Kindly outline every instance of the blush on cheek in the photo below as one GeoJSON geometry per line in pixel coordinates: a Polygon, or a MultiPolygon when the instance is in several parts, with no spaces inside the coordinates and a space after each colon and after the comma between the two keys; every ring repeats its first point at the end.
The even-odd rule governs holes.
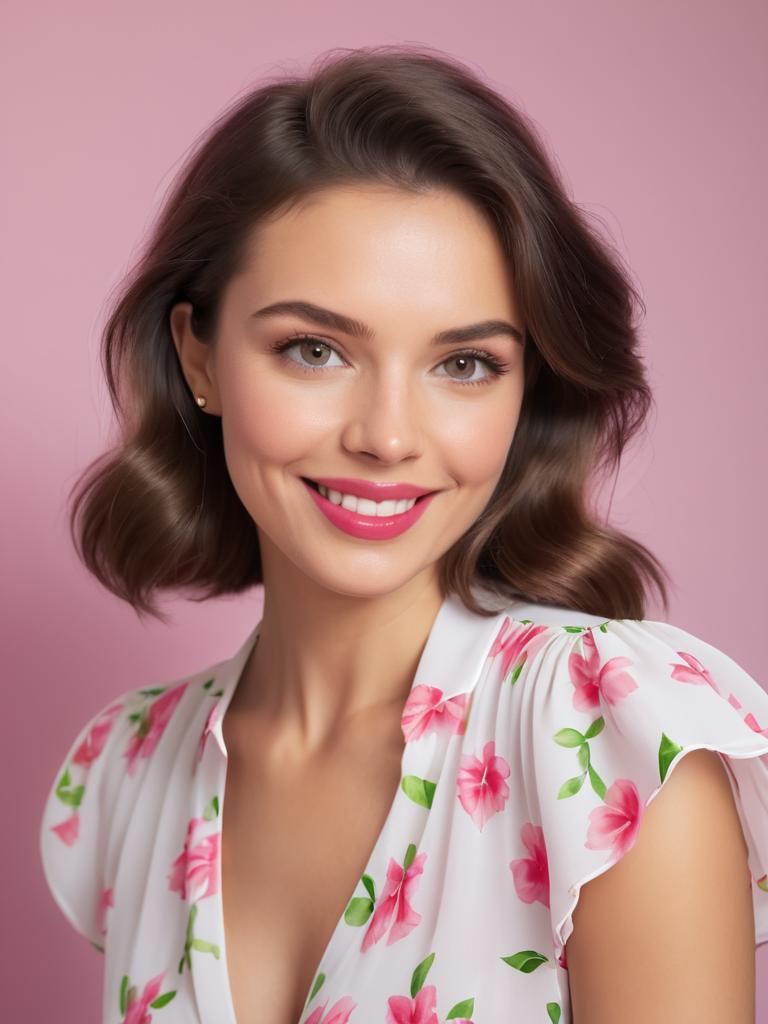
{"type": "Polygon", "coordinates": [[[452,417],[450,434],[446,434],[441,441],[441,454],[452,476],[466,486],[481,488],[489,483],[494,487],[502,471],[514,435],[517,419],[512,420],[508,412],[504,417],[471,417],[463,421],[461,417],[452,417]]]}
{"type": "Polygon", "coordinates": [[[229,448],[240,457],[277,468],[290,465],[310,456],[318,443],[317,417],[312,414],[311,406],[294,393],[288,394],[278,386],[269,386],[274,379],[265,375],[263,380],[241,381],[228,393],[223,404],[222,428],[229,448]]]}

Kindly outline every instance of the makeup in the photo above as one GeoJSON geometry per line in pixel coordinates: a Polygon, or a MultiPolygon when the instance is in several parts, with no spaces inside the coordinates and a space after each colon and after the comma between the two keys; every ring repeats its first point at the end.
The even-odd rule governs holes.
{"type": "Polygon", "coordinates": [[[376,540],[387,540],[398,536],[407,530],[419,519],[438,492],[431,492],[417,499],[412,507],[403,513],[391,515],[365,515],[336,504],[324,496],[302,477],[302,482],[317,507],[334,526],[350,535],[361,539],[376,540]]]}

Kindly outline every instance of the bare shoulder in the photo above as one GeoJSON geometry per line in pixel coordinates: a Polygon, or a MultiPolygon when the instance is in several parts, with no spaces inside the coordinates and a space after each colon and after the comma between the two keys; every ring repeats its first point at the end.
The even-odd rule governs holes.
{"type": "Polygon", "coordinates": [[[573,1024],[638,1024],[656,1019],[695,1020],[700,1024],[753,1024],[755,1012],[755,933],[747,849],[726,768],[717,752],[699,748],[684,754],[672,769],[659,793],[647,807],[635,844],[619,862],[583,886],[573,917],[573,931],[566,945],[573,1024]]]}

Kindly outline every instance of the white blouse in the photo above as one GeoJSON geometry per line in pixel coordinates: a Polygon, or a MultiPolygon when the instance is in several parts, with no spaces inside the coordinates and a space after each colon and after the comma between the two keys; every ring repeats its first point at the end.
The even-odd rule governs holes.
{"type": "MultiPolygon", "coordinates": [[[[634,845],[645,809],[687,752],[701,747],[719,752],[731,783],[748,850],[757,943],[768,941],[768,693],[726,653],[676,626],[651,620],[608,619],[543,604],[513,604],[491,617],[470,612],[456,596],[448,596],[438,611],[402,711],[403,747],[400,785],[368,859],[313,975],[300,1024],[415,1024],[571,1021],[565,947],[581,885],[608,870],[634,845]]],[[[228,977],[221,891],[220,836],[225,811],[227,758],[221,722],[260,629],[259,622],[232,657],[160,686],[136,688],[115,697],[84,724],[63,758],[44,807],[40,834],[42,863],[52,896],[74,928],[104,954],[103,1024],[236,1024],[228,977]]]]}

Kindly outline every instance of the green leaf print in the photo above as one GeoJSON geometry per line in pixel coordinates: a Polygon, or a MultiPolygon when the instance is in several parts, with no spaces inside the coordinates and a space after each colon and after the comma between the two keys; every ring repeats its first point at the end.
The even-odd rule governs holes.
{"type": "Polygon", "coordinates": [[[79,807],[85,792],[85,786],[81,784],[77,787],[71,788],[71,778],[68,766],[64,771],[57,785],[55,790],[57,798],[63,803],[68,806],[79,807]]]}
{"type": "Polygon", "coordinates": [[[560,788],[557,795],[557,799],[563,799],[573,796],[579,792],[582,787],[586,775],[569,778],[560,788]]]}
{"type": "Polygon", "coordinates": [[[600,799],[604,801],[607,787],[601,778],[590,764],[588,771],[589,777],[593,789],[600,799]]]}
{"type": "Polygon", "coordinates": [[[563,630],[568,633],[578,634],[586,631],[586,627],[582,626],[562,626],[563,630]]]}
{"type": "Polygon", "coordinates": [[[404,870],[407,871],[413,862],[416,856],[417,848],[415,844],[411,843],[408,847],[406,853],[403,863],[404,870]]]}
{"type": "Polygon", "coordinates": [[[458,1003],[450,1010],[446,1016],[446,1020],[459,1018],[464,1019],[470,1019],[474,1011],[474,998],[469,998],[458,1003]]]}
{"type": "Polygon", "coordinates": [[[189,915],[187,925],[184,952],[179,962],[178,969],[179,974],[183,973],[185,963],[192,971],[192,963],[190,952],[192,950],[211,953],[217,960],[220,959],[220,949],[218,945],[211,943],[199,938],[194,937],[194,922],[197,915],[197,904],[192,904],[189,915]]]}
{"type": "Polygon", "coordinates": [[[522,950],[518,952],[501,958],[504,962],[523,973],[531,973],[543,964],[549,961],[547,956],[534,950],[522,950]]]}
{"type": "Polygon", "coordinates": [[[603,716],[598,716],[590,725],[584,734],[585,738],[590,739],[595,737],[603,730],[605,723],[603,716]]]}
{"type": "Polygon", "coordinates": [[[413,973],[411,981],[410,992],[411,997],[414,999],[423,986],[427,975],[432,965],[435,958],[435,953],[431,953],[416,967],[413,973]]]}
{"type": "Polygon", "coordinates": [[[366,897],[353,897],[350,901],[344,913],[344,920],[348,925],[357,927],[366,923],[373,912],[374,908],[374,901],[366,897]]]}
{"type": "Polygon", "coordinates": [[[218,816],[219,812],[219,800],[217,795],[214,795],[209,803],[203,812],[203,817],[207,822],[218,816]]]}
{"type": "Polygon", "coordinates": [[[559,1024],[561,1017],[561,1008],[559,1004],[555,1002],[548,1002],[546,1005],[548,1015],[553,1024],[559,1024]]]}
{"type": "Polygon", "coordinates": [[[322,986],[326,978],[325,973],[321,972],[317,976],[310,991],[305,1007],[312,1001],[322,986]]]}
{"type": "Polygon", "coordinates": [[[202,686],[203,689],[209,689],[215,681],[215,677],[212,677],[203,683],[202,686]]]}
{"type": "Polygon", "coordinates": [[[659,750],[658,759],[659,763],[660,781],[664,782],[667,773],[670,765],[674,759],[684,748],[673,741],[663,732],[659,750]]]}
{"type": "Polygon", "coordinates": [[[513,668],[510,674],[509,679],[511,685],[514,685],[517,681],[526,663],[528,655],[528,651],[523,651],[520,659],[513,668]]]}
{"type": "Polygon", "coordinates": [[[220,959],[220,949],[217,945],[195,937],[190,944],[190,948],[199,951],[212,953],[216,959],[220,959]]]}
{"type": "Polygon", "coordinates": [[[121,980],[119,992],[119,1011],[122,1017],[124,1016],[127,1010],[127,995],[129,984],[129,979],[128,975],[124,975],[121,980]]]}
{"type": "Polygon", "coordinates": [[[161,1008],[169,1003],[176,995],[176,989],[163,994],[149,1004],[151,1008],[161,1008]]]}
{"type": "Polygon", "coordinates": [[[157,696],[165,692],[167,688],[166,686],[161,686],[159,687],[146,688],[138,690],[138,694],[139,693],[146,696],[157,696]]]}
{"type": "Polygon", "coordinates": [[[401,787],[405,794],[414,802],[429,809],[432,805],[433,800],[436,789],[436,783],[426,780],[414,775],[407,775],[402,778],[401,783],[401,787]]]}
{"type": "Polygon", "coordinates": [[[757,885],[762,891],[768,892],[768,873],[755,881],[757,885]]]}
{"type": "Polygon", "coordinates": [[[598,716],[589,726],[584,734],[575,728],[567,727],[561,729],[553,735],[553,739],[560,745],[566,748],[577,748],[577,758],[583,770],[583,775],[570,778],[563,783],[558,792],[557,799],[563,799],[573,796],[579,792],[583,785],[585,779],[588,775],[593,789],[604,800],[605,786],[600,777],[591,766],[591,751],[588,740],[593,738],[601,733],[605,725],[604,717],[598,716]]]}
{"type": "Polygon", "coordinates": [[[553,739],[560,745],[567,748],[579,747],[584,743],[585,739],[584,734],[573,728],[563,728],[553,735],[553,739]]]}
{"type": "Polygon", "coordinates": [[[101,953],[105,953],[105,947],[101,944],[92,940],[89,940],[93,948],[101,953]]]}
{"type": "Polygon", "coordinates": [[[374,880],[370,875],[364,873],[361,880],[374,903],[376,899],[375,885],[374,880]]]}

